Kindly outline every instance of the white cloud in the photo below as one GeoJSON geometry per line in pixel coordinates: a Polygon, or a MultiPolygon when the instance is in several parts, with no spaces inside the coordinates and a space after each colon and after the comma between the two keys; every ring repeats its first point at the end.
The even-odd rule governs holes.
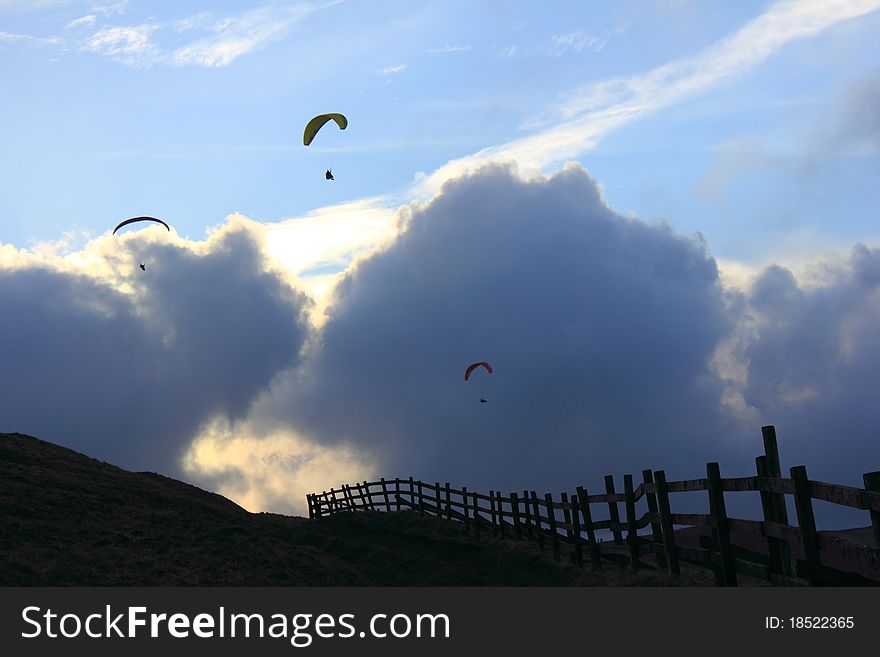
{"type": "Polygon", "coordinates": [[[235,17],[229,17],[216,21],[212,28],[214,35],[199,40],[177,49],[170,54],[169,61],[175,66],[197,65],[209,67],[227,66],[240,57],[254,51],[282,38],[291,28],[322,7],[302,4],[282,8],[266,7],[250,11],[235,17]]]}
{"type": "Polygon", "coordinates": [[[551,38],[550,46],[547,49],[547,54],[552,57],[557,57],[569,51],[581,52],[585,50],[596,52],[601,52],[609,37],[598,37],[582,30],[575,30],[575,31],[563,34],[555,35],[551,38]]]}
{"type": "Polygon", "coordinates": [[[30,35],[9,33],[0,31],[0,42],[19,42],[28,43],[41,46],[57,45],[63,42],[61,39],[53,37],[38,37],[30,35]]]}
{"type": "Polygon", "coordinates": [[[387,67],[376,71],[379,75],[392,75],[400,73],[406,70],[407,66],[406,64],[399,64],[399,65],[387,67]]]}
{"type": "Polygon", "coordinates": [[[163,57],[161,49],[151,40],[151,35],[158,29],[158,25],[144,24],[139,26],[123,27],[110,27],[101,29],[90,38],[84,42],[80,49],[86,51],[105,56],[131,67],[147,68],[161,62],[163,57]]]}
{"type": "Polygon", "coordinates": [[[437,190],[443,182],[488,162],[515,160],[525,171],[536,170],[572,158],[594,147],[601,137],[644,116],[704,91],[724,80],[743,73],[792,41],[813,36],[843,21],[863,15],[880,8],[880,0],[807,0],[800,2],[778,2],[733,34],[716,43],[696,56],[666,64],[642,75],[593,83],[578,88],[566,94],[564,102],[550,108],[543,119],[530,122],[533,127],[553,121],[554,125],[533,135],[484,149],[472,155],[450,161],[427,179],[428,187],[421,192],[429,194],[437,190]]]}
{"type": "Polygon", "coordinates": [[[445,47],[430,49],[426,49],[425,52],[431,54],[445,54],[449,53],[465,51],[470,50],[470,46],[443,46],[445,47]]]}
{"type": "Polygon", "coordinates": [[[91,15],[86,15],[71,21],[65,26],[65,29],[70,29],[80,27],[88,26],[90,27],[94,25],[97,19],[96,15],[90,14],[91,15]]]}

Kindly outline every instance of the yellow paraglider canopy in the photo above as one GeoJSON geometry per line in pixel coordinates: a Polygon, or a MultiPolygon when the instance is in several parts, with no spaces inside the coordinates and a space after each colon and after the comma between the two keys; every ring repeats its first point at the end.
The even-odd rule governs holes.
{"type": "Polygon", "coordinates": [[[330,113],[328,114],[322,114],[315,117],[308,122],[305,128],[303,136],[303,142],[306,146],[310,144],[319,130],[329,121],[332,120],[336,122],[341,130],[345,130],[348,124],[347,118],[343,115],[338,113],[330,113]]]}

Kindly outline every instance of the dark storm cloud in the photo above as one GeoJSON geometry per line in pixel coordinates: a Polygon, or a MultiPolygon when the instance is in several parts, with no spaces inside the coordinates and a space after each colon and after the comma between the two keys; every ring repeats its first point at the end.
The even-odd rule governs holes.
{"type": "Polygon", "coordinates": [[[250,404],[277,372],[295,365],[308,329],[302,311],[308,302],[274,275],[264,272],[259,247],[245,230],[232,230],[210,243],[212,248],[204,256],[171,244],[133,240],[119,246],[148,264],[144,273],[133,263],[135,295],[124,295],[92,279],[44,268],[0,269],[0,400],[0,430],[25,432],[62,444],[125,467],[175,472],[178,458],[200,426],[216,412],[234,418],[245,414],[250,404]]]}
{"type": "Polygon", "coordinates": [[[829,281],[814,287],[801,287],[791,273],[779,267],[771,267],[760,276],[749,297],[753,333],[742,355],[748,361],[748,380],[744,390],[745,400],[763,417],[773,417],[790,449],[788,462],[792,465],[805,463],[812,477],[822,480],[860,485],[863,472],[880,469],[880,331],[880,250],[859,245],[854,248],[849,261],[834,272],[829,281]]]}
{"type": "Polygon", "coordinates": [[[716,345],[731,329],[715,263],[700,238],[681,236],[665,225],[650,225],[620,216],[605,205],[594,181],[580,167],[570,167],[546,180],[523,182],[502,167],[487,167],[475,175],[449,183],[429,205],[413,208],[404,233],[389,249],[362,263],[343,282],[314,359],[275,396],[273,410],[317,442],[352,441],[380,460],[386,476],[407,475],[457,481],[480,486],[559,486],[599,480],[603,473],[639,472],[646,467],[679,469],[682,476],[699,476],[708,460],[723,459],[728,450],[720,402],[721,386],[709,368],[716,345]],[[496,368],[494,376],[480,370],[465,384],[462,373],[469,362],[486,359],[496,368]]]}

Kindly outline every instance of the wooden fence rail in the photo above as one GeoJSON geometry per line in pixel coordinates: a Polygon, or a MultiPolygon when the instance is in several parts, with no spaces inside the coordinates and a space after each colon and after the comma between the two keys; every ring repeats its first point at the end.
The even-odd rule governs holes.
{"type": "Polygon", "coordinates": [[[782,478],[775,427],[762,427],[765,454],[756,458],[756,476],[723,478],[718,463],[707,463],[705,478],[667,482],[664,471],[643,470],[641,483],[634,487],[632,474],[623,477],[623,492],[616,492],[613,475],[604,476],[604,493],[590,494],[585,487],[557,495],[526,490],[505,495],[493,490],[486,494],[444,484],[405,479],[365,481],[307,495],[309,518],[317,519],[340,512],[410,510],[461,524],[467,532],[488,531],[502,538],[533,541],[560,560],[564,549],[575,564],[601,569],[604,563],[616,562],[632,569],[657,568],[679,576],[682,561],[714,572],[717,585],[737,586],[739,576],[761,579],[778,586],[842,585],[847,586],[880,586],[880,471],[864,474],[864,489],[809,480],[804,465],[790,468],[790,478],[782,478]],[[812,503],[813,499],[870,512],[874,545],[862,545],[817,532],[812,503]],[[747,520],[728,517],[724,493],[755,492],[760,493],[763,521],[747,520]],[[671,493],[706,491],[708,514],[674,513],[670,506],[671,493]],[[677,545],[676,527],[703,527],[698,547],[677,545]],[[735,537],[750,536],[766,542],[767,553],[735,544],[735,537]],[[789,525],[785,496],[794,497],[798,525],[789,525]],[[607,506],[608,520],[594,520],[591,505],[607,506]],[[595,536],[602,529],[611,533],[611,541],[604,541],[595,536]],[[620,516],[619,504],[624,506],[624,520],[620,516]],[[641,513],[636,509],[639,502],[646,508],[641,513]]]}

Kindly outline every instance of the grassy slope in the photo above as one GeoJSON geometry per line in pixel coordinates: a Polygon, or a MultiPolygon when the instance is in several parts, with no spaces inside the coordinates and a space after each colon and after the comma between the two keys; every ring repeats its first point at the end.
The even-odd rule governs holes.
{"type": "Polygon", "coordinates": [[[583,585],[711,583],[702,575],[678,583],[649,572],[633,575],[611,568],[598,577],[545,557],[531,544],[463,534],[461,526],[409,512],[341,514],[319,521],[269,514],[252,514],[223,497],[154,473],[133,473],[22,434],[0,434],[0,585],[396,585],[583,585]]]}

